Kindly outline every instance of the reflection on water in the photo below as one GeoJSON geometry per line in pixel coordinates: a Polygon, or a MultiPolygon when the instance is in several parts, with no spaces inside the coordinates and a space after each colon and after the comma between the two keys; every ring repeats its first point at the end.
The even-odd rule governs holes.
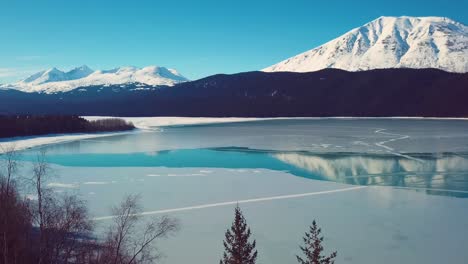
{"type": "Polygon", "coordinates": [[[347,155],[343,154],[325,155],[310,155],[298,153],[278,153],[272,155],[279,160],[318,175],[329,181],[358,185],[383,185],[405,187],[424,190],[435,194],[447,192],[449,194],[456,194],[456,196],[468,196],[468,156],[452,154],[446,154],[438,156],[418,154],[412,156],[417,158],[422,161],[387,155],[347,155]],[[462,192],[448,192],[443,190],[453,190],[462,192]]]}
{"type": "MultiPolygon", "coordinates": [[[[48,155],[49,162],[65,166],[98,167],[204,167],[231,168],[262,168],[289,172],[294,175],[313,179],[324,180],[356,185],[376,185],[395,186],[422,190],[428,193],[461,197],[468,197],[468,154],[462,154],[448,153],[436,155],[430,154],[410,154],[414,159],[391,155],[344,153],[323,154],[325,153],[265,151],[242,148],[217,148],[213,149],[192,149],[135,153],[85,154],[81,153],[67,154],[52,154],[48,155]]],[[[25,153],[21,159],[28,161],[33,161],[35,157],[32,153],[25,153]]]]}

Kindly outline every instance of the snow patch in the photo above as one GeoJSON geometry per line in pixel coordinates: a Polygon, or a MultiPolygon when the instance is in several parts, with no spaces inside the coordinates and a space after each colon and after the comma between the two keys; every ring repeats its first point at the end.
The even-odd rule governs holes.
{"type": "Polygon", "coordinates": [[[86,185],[104,185],[109,184],[109,182],[97,181],[92,181],[88,182],[84,182],[83,184],[86,185]]]}
{"type": "Polygon", "coordinates": [[[48,187],[57,188],[78,188],[78,185],[76,184],[70,183],[72,184],[65,183],[54,182],[47,184],[48,187]]]}

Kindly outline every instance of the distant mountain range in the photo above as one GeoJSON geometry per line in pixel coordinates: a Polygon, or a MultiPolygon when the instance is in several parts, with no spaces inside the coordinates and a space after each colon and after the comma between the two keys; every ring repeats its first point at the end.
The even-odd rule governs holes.
{"type": "Polygon", "coordinates": [[[248,117],[317,116],[393,116],[468,117],[468,73],[451,73],[433,69],[387,69],[353,72],[334,69],[326,69],[321,71],[305,73],[281,72],[249,72],[230,75],[215,75],[195,81],[179,83],[173,86],[160,86],[156,87],[135,83],[104,86],[100,85],[85,87],[66,92],[53,94],[39,93],[27,93],[16,90],[0,90],[0,114],[67,114],[90,115],[131,116],[202,116],[225,117],[229,116],[248,117]]]}
{"type": "Polygon", "coordinates": [[[171,86],[177,83],[189,81],[175,70],[156,66],[150,66],[142,68],[132,67],[121,67],[110,70],[100,70],[94,71],[85,65],[66,72],[54,68],[36,73],[19,82],[11,84],[1,85],[0,88],[10,88],[20,90],[26,92],[40,92],[49,93],[66,92],[81,87],[94,86],[99,85],[106,86],[119,84],[140,83],[149,86],[153,86],[164,85],[171,86]]]}
{"type": "MultiPolygon", "coordinates": [[[[309,72],[329,68],[343,69],[349,71],[396,68],[412,68],[419,69],[430,68],[439,69],[450,72],[468,72],[468,27],[451,19],[440,17],[380,17],[337,38],[323,45],[264,69],[265,72],[287,71],[292,72],[309,72]]],[[[74,89],[97,85],[106,86],[138,83],[144,86],[158,86],[162,85],[171,86],[189,80],[175,70],[156,66],[150,66],[142,68],[132,67],[121,67],[110,70],[93,70],[84,65],[66,72],[53,68],[36,73],[21,81],[10,84],[0,85],[0,89],[11,88],[27,92],[57,93],[70,91],[74,89]]]]}
{"type": "Polygon", "coordinates": [[[334,68],[352,71],[392,68],[433,68],[451,72],[468,72],[468,27],[451,19],[440,17],[382,17],[355,29],[325,44],[278,63],[262,70],[268,72],[288,71],[295,72],[306,72],[315,71],[327,68],[334,68]]]}
{"type": "Polygon", "coordinates": [[[249,72],[230,75],[218,74],[194,81],[189,81],[175,70],[154,66],[142,68],[132,67],[122,67],[111,70],[93,70],[84,65],[66,72],[54,68],[39,72],[19,82],[0,86],[0,114],[63,114],[129,116],[251,116],[264,117],[287,116],[409,116],[468,117],[468,29],[465,25],[446,18],[434,17],[417,18],[413,17],[381,17],[319,47],[267,68],[260,72],[249,72]]]}

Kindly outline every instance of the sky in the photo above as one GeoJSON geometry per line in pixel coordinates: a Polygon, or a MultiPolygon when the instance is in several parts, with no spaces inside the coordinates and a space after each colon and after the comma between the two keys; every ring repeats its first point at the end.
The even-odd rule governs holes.
{"type": "Polygon", "coordinates": [[[292,56],[311,49],[381,16],[442,16],[451,18],[466,25],[468,21],[468,0],[398,0],[386,1],[368,0],[364,1],[312,0],[265,1],[261,0],[200,0],[194,1],[172,0],[94,1],[84,0],[28,0],[0,0],[0,83],[7,83],[19,80],[35,72],[53,67],[68,70],[76,66],[87,65],[93,69],[110,69],[121,66],[134,66],[141,67],[152,65],[174,68],[190,79],[196,79],[218,73],[232,73],[259,70],[292,56]]]}

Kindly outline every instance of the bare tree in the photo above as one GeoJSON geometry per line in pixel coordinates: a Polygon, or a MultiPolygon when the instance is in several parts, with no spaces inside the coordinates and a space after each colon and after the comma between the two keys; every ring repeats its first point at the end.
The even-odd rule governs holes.
{"type": "Polygon", "coordinates": [[[47,181],[50,176],[51,171],[46,159],[46,151],[41,151],[38,155],[35,163],[33,167],[33,177],[32,181],[36,192],[37,198],[36,210],[34,212],[36,226],[39,226],[39,254],[38,263],[68,263],[75,260],[82,254],[81,250],[85,250],[83,246],[93,230],[93,226],[90,221],[86,204],[75,195],[66,194],[62,195],[54,194],[51,189],[47,188],[47,181]]]}
{"type": "Polygon", "coordinates": [[[151,219],[145,223],[141,216],[142,209],[140,203],[140,199],[138,195],[128,195],[119,206],[112,208],[112,212],[114,216],[113,223],[110,227],[108,232],[103,251],[100,255],[99,259],[99,263],[126,264],[155,263],[159,256],[155,244],[156,241],[171,235],[179,229],[179,223],[177,219],[166,216],[151,219]]]}
{"type": "Polygon", "coordinates": [[[50,263],[67,263],[78,258],[84,248],[83,243],[91,237],[93,226],[90,221],[86,204],[75,195],[70,195],[66,194],[53,200],[45,207],[46,221],[46,246],[47,255],[50,263]]]}
{"type": "Polygon", "coordinates": [[[0,176],[0,233],[2,236],[0,243],[1,252],[0,250],[0,263],[27,263],[31,256],[29,253],[30,243],[30,238],[32,227],[32,221],[30,211],[30,207],[28,201],[23,200],[17,191],[14,181],[10,183],[9,192],[7,196],[4,192],[6,189],[6,179],[0,176]]]}
{"type": "Polygon", "coordinates": [[[0,146],[0,153],[2,156],[0,160],[2,164],[0,172],[0,178],[1,182],[0,187],[0,212],[2,213],[1,232],[2,241],[3,261],[5,264],[9,263],[9,249],[10,233],[12,233],[10,226],[11,221],[15,220],[10,216],[16,208],[15,207],[17,200],[15,187],[15,181],[14,177],[17,172],[18,166],[17,158],[18,154],[16,150],[15,144],[11,144],[4,146],[0,146]]]}
{"type": "Polygon", "coordinates": [[[7,188],[1,193],[9,194],[9,190],[14,176],[18,169],[18,163],[17,159],[19,155],[17,151],[16,152],[16,148],[15,143],[4,146],[0,146],[0,154],[2,154],[2,161],[3,161],[5,170],[4,174],[5,180],[6,178],[5,186],[2,186],[2,188],[7,188]]]}
{"type": "Polygon", "coordinates": [[[303,238],[304,246],[301,246],[300,248],[304,255],[304,258],[300,257],[301,256],[296,256],[297,260],[300,264],[333,264],[337,255],[336,251],[332,253],[328,256],[323,256],[322,254],[324,249],[322,243],[324,238],[321,234],[321,229],[317,225],[315,219],[309,229],[309,232],[306,232],[303,238]]]}
{"type": "Polygon", "coordinates": [[[36,161],[33,166],[33,176],[32,181],[37,197],[37,206],[34,219],[37,226],[39,226],[39,258],[38,262],[39,264],[43,263],[48,260],[49,257],[46,248],[47,237],[46,226],[47,216],[45,212],[45,205],[50,205],[52,201],[50,194],[50,190],[46,188],[46,183],[50,167],[46,161],[46,150],[42,150],[38,153],[36,161]]]}

